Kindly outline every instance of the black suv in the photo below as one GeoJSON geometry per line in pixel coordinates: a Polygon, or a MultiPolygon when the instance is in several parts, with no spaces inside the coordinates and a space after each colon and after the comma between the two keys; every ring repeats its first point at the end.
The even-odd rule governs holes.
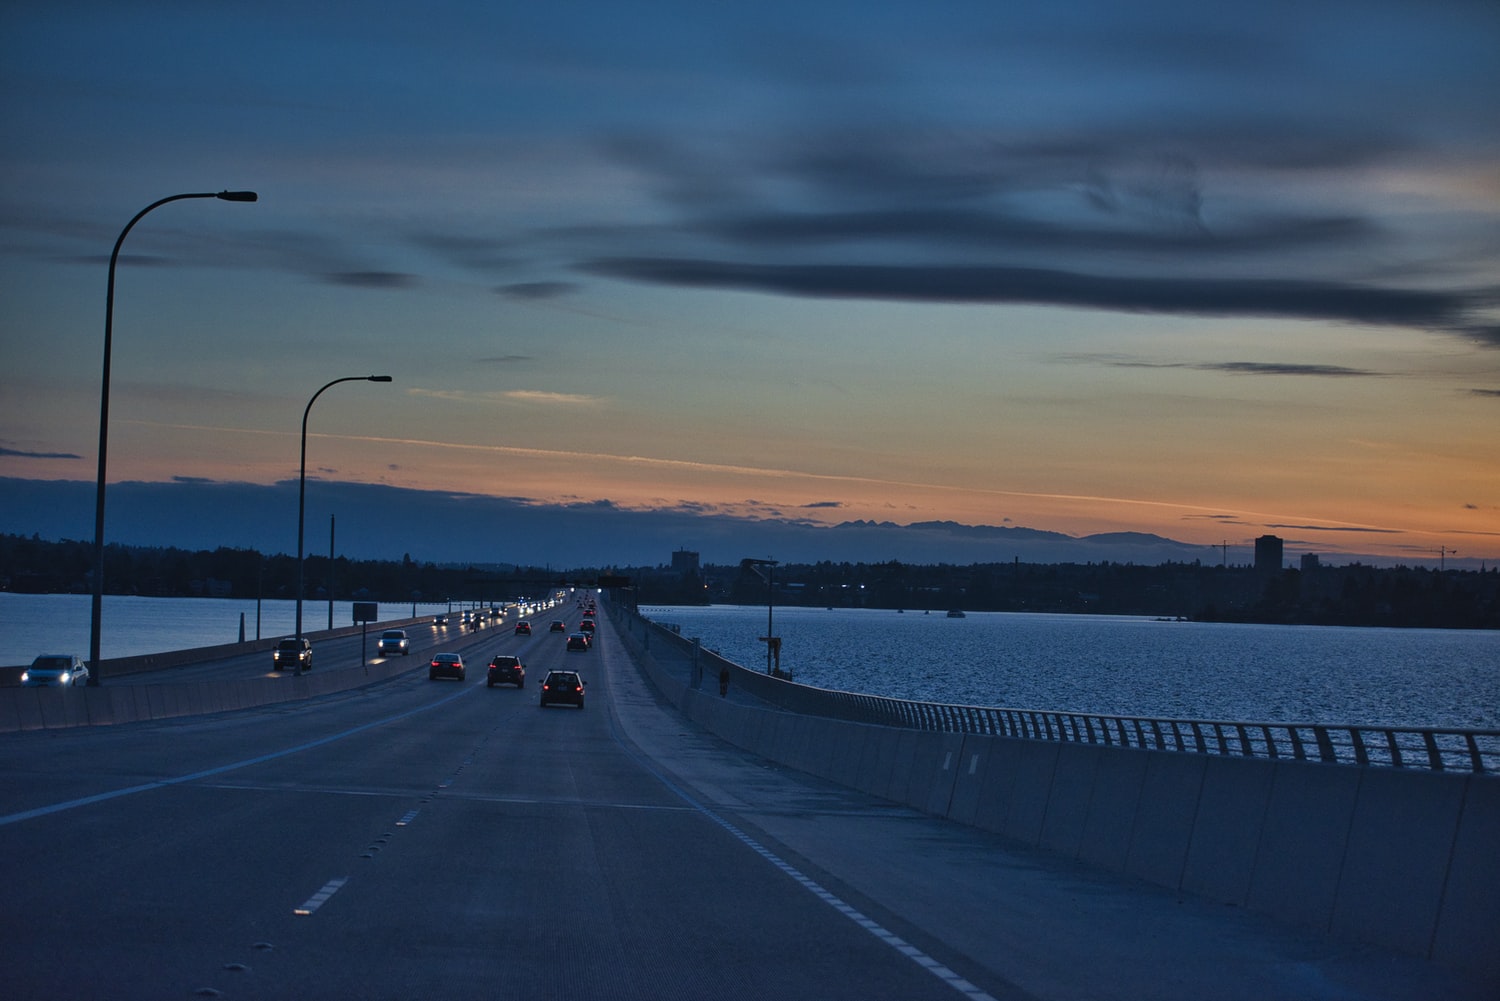
{"type": "Polygon", "coordinates": [[[312,651],[310,641],[306,639],[287,638],[279,641],[273,652],[273,670],[293,669],[298,670],[309,670],[312,666],[312,651]]]}
{"type": "Polygon", "coordinates": [[[492,687],[501,683],[512,683],[519,688],[524,687],[525,677],[525,669],[518,657],[510,655],[496,655],[489,664],[487,676],[487,687],[492,687]]]}
{"type": "Polygon", "coordinates": [[[543,708],[553,703],[573,705],[580,709],[584,709],[584,691],[585,683],[575,671],[550,671],[542,684],[540,704],[543,708]]]}

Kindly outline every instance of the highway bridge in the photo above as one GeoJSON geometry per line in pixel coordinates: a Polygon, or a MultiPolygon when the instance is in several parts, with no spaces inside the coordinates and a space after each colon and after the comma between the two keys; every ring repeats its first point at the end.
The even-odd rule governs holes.
{"type": "MultiPolygon", "coordinates": [[[[786,716],[734,682],[727,698],[678,669],[641,621],[603,615],[593,650],[567,653],[559,633],[515,634],[508,621],[473,633],[414,624],[411,656],[360,661],[360,637],[318,638],[315,670],[304,676],[272,676],[265,650],[71,691],[0,690],[0,926],[0,960],[6,998],[181,998],[940,999],[1494,999],[1499,979],[1490,959],[1434,962],[1426,949],[1368,945],[1157,884],[790,767],[728,743],[698,719],[786,716]],[[588,681],[586,708],[538,707],[537,684],[549,668],[577,669],[588,681]],[[494,653],[518,654],[527,666],[527,686],[486,688],[483,666],[494,653]],[[471,666],[466,681],[428,681],[426,659],[436,649],[461,653],[471,666]]],[[[571,605],[538,619],[578,617],[571,605]]]]}

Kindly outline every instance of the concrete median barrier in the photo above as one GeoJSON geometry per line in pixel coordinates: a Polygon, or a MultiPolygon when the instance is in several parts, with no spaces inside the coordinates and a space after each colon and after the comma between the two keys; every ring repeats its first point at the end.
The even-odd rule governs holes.
{"type": "Polygon", "coordinates": [[[1348,834],[1333,912],[1332,931],[1336,935],[1400,949],[1409,941],[1430,941],[1436,930],[1453,847],[1470,777],[1368,769],[1361,774],[1348,834]]]}
{"type": "Polygon", "coordinates": [[[1444,964],[1474,969],[1500,984],[1500,948],[1496,948],[1496,931],[1500,926],[1500,868],[1500,852],[1496,852],[1496,832],[1500,830],[1500,780],[1487,776],[1468,776],[1444,888],[1440,913],[1432,944],[1432,959],[1444,964]]]}
{"type": "Polygon", "coordinates": [[[1150,757],[1139,753],[1119,753],[1115,748],[1099,748],[1087,808],[1077,852],[1079,860],[1115,872],[1124,871],[1134,837],[1138,815],[1143,809],[1145,779],[1150,757]]]}
{"type": "Polygon", "coordinates": [[[1270,796],[1256,852],[1247,907],[1323,931],[1329,930],[1361,775],[1361,769],[1301,762],[1277,762],[1270,796]]]}
{"type": "MultiPolygon", "coordinates": [[[[1199,802],[1203,792],[1206,759],[1199,755],[1159,753],[1141,753],[1136,756],[1144,759],[1144,767],[1128,852],[1121,867],[1124,872],[1173,889],[1182,886],[1196,824],[1200,822],[1199,802]]],[[[1248,884],[1248,874],[1239,892],[1242,898],[1248,884]]]]}

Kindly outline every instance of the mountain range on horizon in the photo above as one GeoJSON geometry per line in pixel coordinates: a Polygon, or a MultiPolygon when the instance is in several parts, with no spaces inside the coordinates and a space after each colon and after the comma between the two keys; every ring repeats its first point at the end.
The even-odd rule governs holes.
{"type": "MultiPolygon", "coordinates": [[[[789,563],[898,561],[917,564],[972,564],[1016,561],[1041,564],[1117,562],[1153,565],[1168,562],[1220,562],[1221,547],[1191,544],[1148,533],[1115,532],[1081,536],[1018,526],[967,525],[952,521],[898,522],[857,520],[828,525],[787,518],[758,519],[685,510],[627,510],[607,501],[541,505],[526,500],[378,485],[318,481],[307,497],[305,551],[313,555],[329,551],[330,531],[336,554],[354,559],[413,559],[441,564],[459,562],[559,567],[658,566],[669,562],[675,550],[695,550],[704,564],[732,564],[749,555],[789,563]]],[[[109,485],[105,537],[111,543],[191,549],[246,548],[268,553],[294,553],[296,548],[297,481],[269,485],[184,479],[167,483],[126,482],[109,485]]],[[[0,478],[0,532],[56,540],[93,539],[94,482],[0,478]]],[[[1251,562],[1246,546],[1229,550],[1230,565],[1251,562]]],[[[1380,566],[1378,557],[1359,561],[1380,566]]]]}

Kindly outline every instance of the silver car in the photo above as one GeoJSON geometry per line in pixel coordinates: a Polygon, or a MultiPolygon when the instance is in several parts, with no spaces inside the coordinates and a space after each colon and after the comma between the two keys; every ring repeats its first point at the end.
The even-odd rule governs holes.
{"type": "Polygon", "coordinates": [[[85,685],[89,677],[89,669],[79,657],[72,655],[43,654],[36,657],[30,666],[21,673],[21,685],[31,687],[60,687],[85,685]]]}
{"type": "Polygon", "coordinates": [[[409,655],[409,639],[405,631],[397,629],[384,631],[378,642],[378,654],[382,656],[389,654],[396,654],[409,655]]]}

